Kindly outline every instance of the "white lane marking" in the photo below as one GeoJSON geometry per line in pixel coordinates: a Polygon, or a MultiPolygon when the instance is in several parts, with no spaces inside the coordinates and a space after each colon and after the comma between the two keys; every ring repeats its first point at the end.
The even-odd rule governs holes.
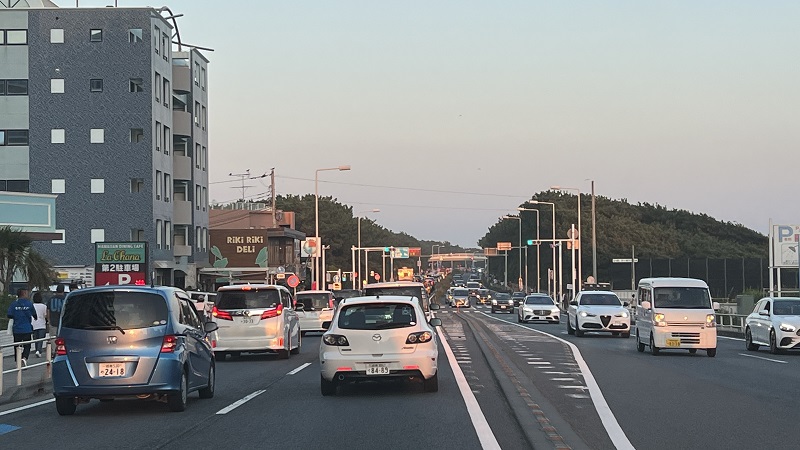
{"type": "Polygon", "coordinates": [[[618,450],[633,450],[634,448],[619,424],[605,399],[599,386],[577,347],[571,342],[551,334],[532,328],[513,323],[502,319],[496,318],[484,313],[485,316],[496,320],[541,334],[552,338],[569,346],[578,365],[584,376],[584,380],[587,384],[587,388],[592,399],[593,404],[612,442],[618,450]]]}
{"type": "Polygon", "coordinates": [[[582,394],[567,394],[567,396],[578,399],[590,399],[590,396],[589,396],[582,394]]]}
{"type": "Polygon", "coordinates": [[[51,399],[42,401],[27,405],[19,407],[6,411],[0,412],[0,416],[6,415],[21,411],[39,406],[54,402],[56,400],[53,398],[51,399]]]}
{"type": "Polygon", "coordinates": [[[532,365],[546,365],[550,366],[551,364],[550,362],[540,361],[528,361],[527,364],[532,365]]]}
{"type": "Polygon", "coordinates": [[[718,334],[717,338],[720,339],[724,339],[740,341],[744,341],[744,339],[742,338],[731,337],[725,336],[719,336],[718,334]]]}
{"type": "Polygon", "coordinates": [[[215,414],[222,415],[226,414],[244,404],[250,400],[267,391],[264,390],[258,390],[237,401],[230,405],[220,410],[215,414]]]}
{"type": "MultiPolygon", "coordinates": [[[[500,450],[501,448],[467,381],[459,365],[455,361],[455,357],[450,347],[446,341],[442,340],[442,345],[448,358],[448,362],[453,372],[460,392],[464,400],[474,428],[481,444],[482,448],[488,450],[500,450]]],[[[437,327],[437,334],[441,337],[443,334],[441,327],[437,327]]]]}
{"type": "Polygon", "coordinates": [[[787,364],[788,362],[786,361],[768,358],[754,355],[751,355],[743,353],[739,353],[739,355],[747,357],[754,358],[758,359],[772,362],[779,363],[787,364]]]}
{"type": "Polygon", "coordinates": [[[291,371],[286,374],[288,375],[293,375],[299,372],[305,368],[311,365],[311,363],[306,363],[302,365],[291,371]]]}
{"type": "Polygon", "coordinates": [[[534,360],[541,360],[544,358],[538,357],[528,357],[526,359],[532,360],[536,361],[534,360]]]}
{"type": "Polygon", "coordinates": [[[560,385],[559,388],[564,389],[579,389],[584,390],[588,389],[588,388],[584,386],[566,385],[560,385]]]}
{"type": "Polygon", "coordinates": [[[551,381],[577,381],[573,378],[567,377],[564,377],[560,378],[551,378],[551,381]]]}

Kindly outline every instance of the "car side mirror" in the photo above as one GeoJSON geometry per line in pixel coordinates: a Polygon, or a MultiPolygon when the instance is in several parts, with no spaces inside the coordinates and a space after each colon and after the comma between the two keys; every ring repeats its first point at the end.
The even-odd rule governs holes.
{"type": "Polygon", "coordinates": [[[437,303],[431,303],[429,306],[430,310],[436,310],[440,309],[440,305],[437,303]]]}
{"type": "Polygon", "coordinates": [[[322,322],[321,327],[326,330],[328,330],[329,329],[331,325],[331,321],[326,321],[322,322]]]}
{"type": "Polygon", "coordinates": [[[578,304],[576,300],[573,300],[568,303],[573,306],[577,306],[578,304]]]}
{"type": "Polygon", "coordinates": [[[651,308],[651,303],[648,301],[644,301],[641,303],[641,307],[646,310],[650,310],[651,308]]]}
{"type": "Polygon", "coordinates": [[[759,315],[764,316],[769,316],[769,312],[766,310],[762,310],[758,312],[759,315]]]}
{"type": "Polygon", "coordinates": [[[428,321],[429,325],[436,327],[438,326],[442,326],[442,320],[438,318],[433,318],[428,321]]]}
{"type": "Polygon", "coordinates": [[[713,310],[717,311],[718,310],[720,309],[720,306],[719,302],[713,302],[712,304],[713,310]]]}
{"type": "Polygon", "coordinates": [[[217,323],[215,322],[205,322],[203,325],[203,329],[205,333],[210,333],[217,330],[219,328],[217,323]]]}

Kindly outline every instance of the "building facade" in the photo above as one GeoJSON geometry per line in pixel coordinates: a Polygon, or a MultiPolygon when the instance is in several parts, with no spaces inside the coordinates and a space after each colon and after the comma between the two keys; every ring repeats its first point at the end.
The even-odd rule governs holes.
{"type": "Polygon", "coordinates": [[[5,86],[0,101],[0,134],[4,140],[0,150],[0,189],[43,194],[57,194],[57,228],[63,239],[37,243],[37,249],[57,266],[94,265],[94,242],[147,242],[154,283],[185,287],[196,286],[198,269],[208,266],[208,61],[198,50],[181,47],[173,51],[174,24],[153,8],[58,8],[46,1],[22,1],[13,8],[0,8],[0,82],[5,86]]]}

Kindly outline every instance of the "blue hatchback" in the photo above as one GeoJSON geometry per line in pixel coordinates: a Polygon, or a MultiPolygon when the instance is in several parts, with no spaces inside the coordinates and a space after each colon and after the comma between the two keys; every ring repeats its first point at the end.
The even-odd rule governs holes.
{"type": "Polygon", "coordinates": [[[126,286],[91,287],[69,293],[66,299],[56,340],[56,356],[53,363],[53,381],[57,412],[62,415],[72,415],[78,404],[94,399],[134,398],[166,401],[171,411],[184,411],[189,392],[198,391],[200,398],[213,398],[215,386],[215,361],[208,334],[216,329],[216,323],[202,321],[187,294],[180,289],[169,287],[126,286]]]}

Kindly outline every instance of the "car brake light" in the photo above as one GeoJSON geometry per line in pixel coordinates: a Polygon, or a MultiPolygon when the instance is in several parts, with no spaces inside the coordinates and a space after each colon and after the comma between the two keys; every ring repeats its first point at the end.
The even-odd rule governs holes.
{"type": "Polygon", "coordinates": [[[354,370],[350,367],[339,367],[335,370],[338,372],[347,371],[351,371],[354,370]]]}
{"type": "Polygon", "coordinates": [[[178,341],[177,337],[173,335],[166,335],[163,339],[161,348],[160,353],[173,353],[177,347],[178,341]]]}
{"type": "Polygon", "coordinates": [[[406,370],[419,370],[419,366],[417,365],[406,365],[408,366],[403,366],[403,369],[406,370]]]}
{"type": "Polygon", "coordinates": [[[272,309],[270,309],[262,313],[260,317],[261,320],[276,317],[282,314],[283,305],[279,304],[276,308],[272,309]]]}
{"type": "Polygon", "coordinates": [[[59,356],[63,356],[67,355],[67,352],[65,344],[65,339],[61,337],[59,337],[55,339],[56,351],[56,355],[59,356]]]}
{"type": "Polygon", "coordinates": [[[228,311],[219,310],[215,305],[212,309],[212,316],[219,319],[228,320],[233,320],[231,315],[228,311]]]}

